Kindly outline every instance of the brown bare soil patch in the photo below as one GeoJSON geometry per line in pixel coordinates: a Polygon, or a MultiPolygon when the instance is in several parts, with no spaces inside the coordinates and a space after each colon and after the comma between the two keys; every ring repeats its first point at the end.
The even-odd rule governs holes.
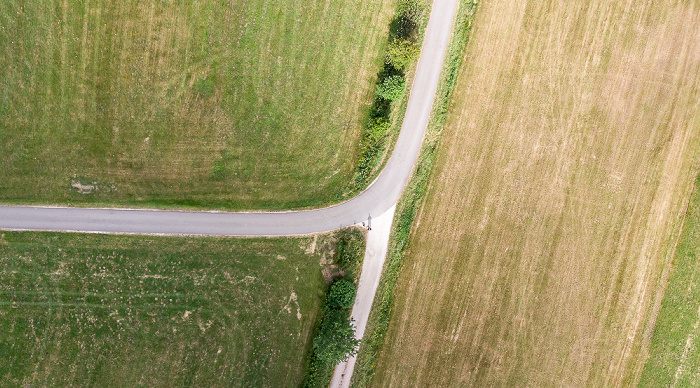
{"type": "Polygon", "coordinates": [[[492,0],[481,5],[457,89],[451,120],[446,127],[437,167],[399,280],[397,301],[384,349],[377,362],[374,386],[630,386],[639,381],[673,252],[697,167],[700,132],[700,5],[685,1],[659,3],[626,1],[561,2],[544,0],[519,2],[492,0]]]}

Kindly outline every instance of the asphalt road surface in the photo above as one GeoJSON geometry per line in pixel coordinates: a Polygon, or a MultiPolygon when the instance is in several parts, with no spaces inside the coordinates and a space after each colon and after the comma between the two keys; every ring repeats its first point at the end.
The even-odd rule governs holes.
{"type": "Polygon", "coordinates": [[[386,166],[375,181],[364,191],[352,199],[340,204],[321,209],[283,212],[210,212],[52,207],[0,206],[0,229],[13,230],[42,230],[114,233],[258,236],[300,235],[328,231],[369,221],[373,215],[381,215],[395,205],[409,177],[419,152],[435,94],[456,7],[457,0],[435,0],[411,91],[403,126],[393,152],[386,166]]]}
{"type": "MultiPolygon", "coordinates": [[[[413,142],[410,156],[400,161],[407,164],[407,170],[398,170],[403,174],[398,183],[402,190],[413,166],[422,140],[434,96],[450,33],[459,0],[434,0],[420,59],[417,68],[416,80],[413,86],[406,116],[402,129],[401,136],[408,132],[416,131],[409,139],[413,142]],[[413,115],[413,109],[421,110],[421,114],[413,115]],[[416,106],[414,101],[419,101],[426,106],[416,106]],[[432,73],[429,79],[425,72],[432,73]],[[417,93],[424,93],[420,97],[417,93]]],[[[356,327],[356,339],[363,337],[375,294],[381,278],[382,271],[386,256],[396,202],[400,193],[391,192],[392,205],[386,211],[376,214],[372,230],[368,233],[366,250],[356,298],[351,314],[356,327]]],[[[335,368],[330,388],[349,388],[357,357],[350,357],[346,362],[342,362],[335,368]]],[[[388,165],[376,183],[386,175],[392,166],[388,165]]],[[[396,149],[400,149],[398,143],[396,149]]]]}
{"type": "MultiPolygon", "coordinates": [[[[357,328],[356,337],[362,338],[384,263],[395,206],[409,178],[419,152],[431,110],[457,6],[459,0],[434,0],[403,125],[392,155],[377,179],[364,191],[354,198],[343,203],[322,209],[284,212],[202,212],[122,209],[10,206],[0,206],[0,230],[43,230],[109,233],[247,236],[266,236],[299,235],[329,231],[359,223],[372,224],[372,217],[376,217],[375,228],[370,231],[357,296],[352,313],[357,328]]],[[[348,387],[355,364],[355,356],[336,367],[331,387],[348,387]]]]}

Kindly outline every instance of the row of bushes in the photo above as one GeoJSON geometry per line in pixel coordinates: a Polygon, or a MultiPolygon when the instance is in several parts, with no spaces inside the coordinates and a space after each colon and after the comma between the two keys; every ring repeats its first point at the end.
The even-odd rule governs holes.
{"type": "Polygon", "coordinates": [[[364,256],[364,236],[357,228],[340,230],[336,236],[335,250],[333,261],[338,267],[338,275],[334,278],[327,291],[320,323],[313,340],[313,349],[308,364],[306,376],[303,387],[308,388],[314,388],[327,387],[330,382],[335,366],[341,362],[356,354],[359,344],[359,340],[355,339],[355,329],[350,318],[351,310],[355,300],[356,292],[355,281],[360,272],[361,263],[364,256]]]}
{"type": "Polygon", "coordinates": [[[392,102],[402,100],[406,87],[405,72],[419,55],[420,48],[416,42],[418,27],[425,7],[420,0],[399,0],[395,17],[391,22],[389,42],[383,67],[378,76],[375,97],[360,142],[359,159],[356,167],[354,183],[356,189],[365,187],[373,176],[379,166],[387,147],[387,138],[391,128],[391,120],[392,102]]]}
{"type": "MultiPolygon", "coordinates": [[[[426,136],[433,139],[424,145],[412,176],[398,205],[389,246],[386,263],[368,323],[352,381],[353,387],[364,387],[369,385],[373,374],[377,359],[384,343],[394,303],[394,292],[401,266],[409,248],[410,234],[415,218],[426,194],[433,163],[436,157],[439,140],[439,136],[426,136]]],[[[469,38],[478,0],[462,0],[458,12],[456,24],[447,54],[444,69],[436,97],[428,132],[432,134],[439,134],[446,119],[449,105],[456,81],[464,50],[469,38]]]]}

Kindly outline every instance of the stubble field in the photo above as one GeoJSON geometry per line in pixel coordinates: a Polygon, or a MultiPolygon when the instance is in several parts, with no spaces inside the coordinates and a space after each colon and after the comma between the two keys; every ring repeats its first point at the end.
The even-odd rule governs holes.
{"type": "Polygon", "coordinates": [[[0,202],[80,203],[153,206],[167,205],[241,209],[265,208],[272,209],[316,205],[338,200],[353,175],[363,122],[374,92],[374,81],[383,61],[382,52],[394,6],[390,0],[301,2],[196,0],[191,2],[171,1],[159,2],[78,0],[29,2],[10,0],[0,4],[0,202]]]}
{"type": "Polygon", "coordinates": [[[326,287],[322,272],[333,246],[330,235],[299,238],[257,239],[127,236],[18,232],[1,232],[0,240],[0,386],[94,386],[99,387],[148,386],[257,386],[296,387],[302,383],[311,345],[312,332],[317,322],[326,287]]]}
{"type": "Polygon", "coordinates": [[[374,386],[634,386],[640,380],[698,164],[700,122],[700,5],[688,1],[656,2],[616,1],[561,2],[544,0],[518,2],[495,0],[480,4],[459,82],[426,202],[419,215],[397,288],[397,300],[384,347],[375,366],[374,386]]]}

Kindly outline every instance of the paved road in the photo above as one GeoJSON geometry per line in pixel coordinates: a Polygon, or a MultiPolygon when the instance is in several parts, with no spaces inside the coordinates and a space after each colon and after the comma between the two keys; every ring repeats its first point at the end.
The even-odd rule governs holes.
{"type": "Polygon", "coordinates": [[[115,233],[153,234],[225,235],[230,236],[264,236],[297,235],[328,231],[368,221],[373,215],[379,216],[395,205],[408,179],[420,149],[435,94],[456,7],[457,0],[435,0],[409,100],[405,119],[393,153],[385,168],[369,188],[354,198],[338,205],[315,210],[280,212],[202,212],[46,207],[0,206],[0,229],[75,231],[115,233]]]}
{"type": "MultiPolygon", "coordinates": [[[[368,234],[366,242],[366,249],[355,301],[353,306],[351,316],[356,327],[355,338],[362,339],[364,334],[377,288],[379,284],[388,248],[388,243],[395,210],[394,206],[383,214],[375,218],[373,228],[368,234]]],[[[349,388],[357,357],[351,357],[346,361],[336,366],[331,383],[330,388],[349,388]]]]}
{"type": "MultiPolygon", "coordinates": [[[[297,235],[328,231],[364,222],[371,222],[375,216],[375,226],[368,236],[366,253],[358,289],[358,295],[351,314],[357,327],[356,337],[362,337],[384,263],[395,206],[408,179],[419,152],[435,94],[454,17],[459,0],[434,0],[432,9],[402,129],[393,153],[379,177],[362,193],[349,201],[323,209],[285,212],[199,212],[144,210],[0,206],[0,229],[43,230],[145,234],[179,234],[202,235],[257,236],[297,235]]],[[[355,364],[354,357],[336,367],[331,387],[348,387],[355,364]]]]}
{"type": "MultiPolygon", "coordinates": [[[[401,135],[406,131],[416,131],[416,137],[410,140],[416,142],[415,147],[419,148],[425,129],[428,115],[432,106],[438,79],[450,33],[459,0],[434,0],[420,59],[417,68],[416,83],[414,83],[405,121],[401,135]],[[422,82],[431,82],[430,87],[425,89],[424,93],[430,97],[428,101],[416,95],[420,91],[416,88],[419,77],[424,77],[423,72],[432,72],[434,77],[427,81],[421,78],[422,82]],[[420,128],[413,128],[414,122],[410,122],[408,118],[414,119],[412,109],[424,109],[411,104],[416,99],[427,105],[426,111],[419,118],[426,121],[420,121],[420,128]]],[[[400,194],[391,191],[393,204],[385,211],[377,214],[373,228],[368,234],[366,250],[356,299],[352,311],[352,316],[356,326],[356,338],[362,339],[380,279],[387,252],[388,245],[395,208],[395,204],[400,194]]],[[[341,363],[335,368],[330,388],[349,388],[357,357],[351,357],[348,361],[341,363]]],[[[419,150],[414,148],[410,157],[402,161],[410,166],[406,176],[401,177],[401,190],[404,186],[419,150]]],[[[390,170],[388,165],[383,174],[390,170]]]]}

